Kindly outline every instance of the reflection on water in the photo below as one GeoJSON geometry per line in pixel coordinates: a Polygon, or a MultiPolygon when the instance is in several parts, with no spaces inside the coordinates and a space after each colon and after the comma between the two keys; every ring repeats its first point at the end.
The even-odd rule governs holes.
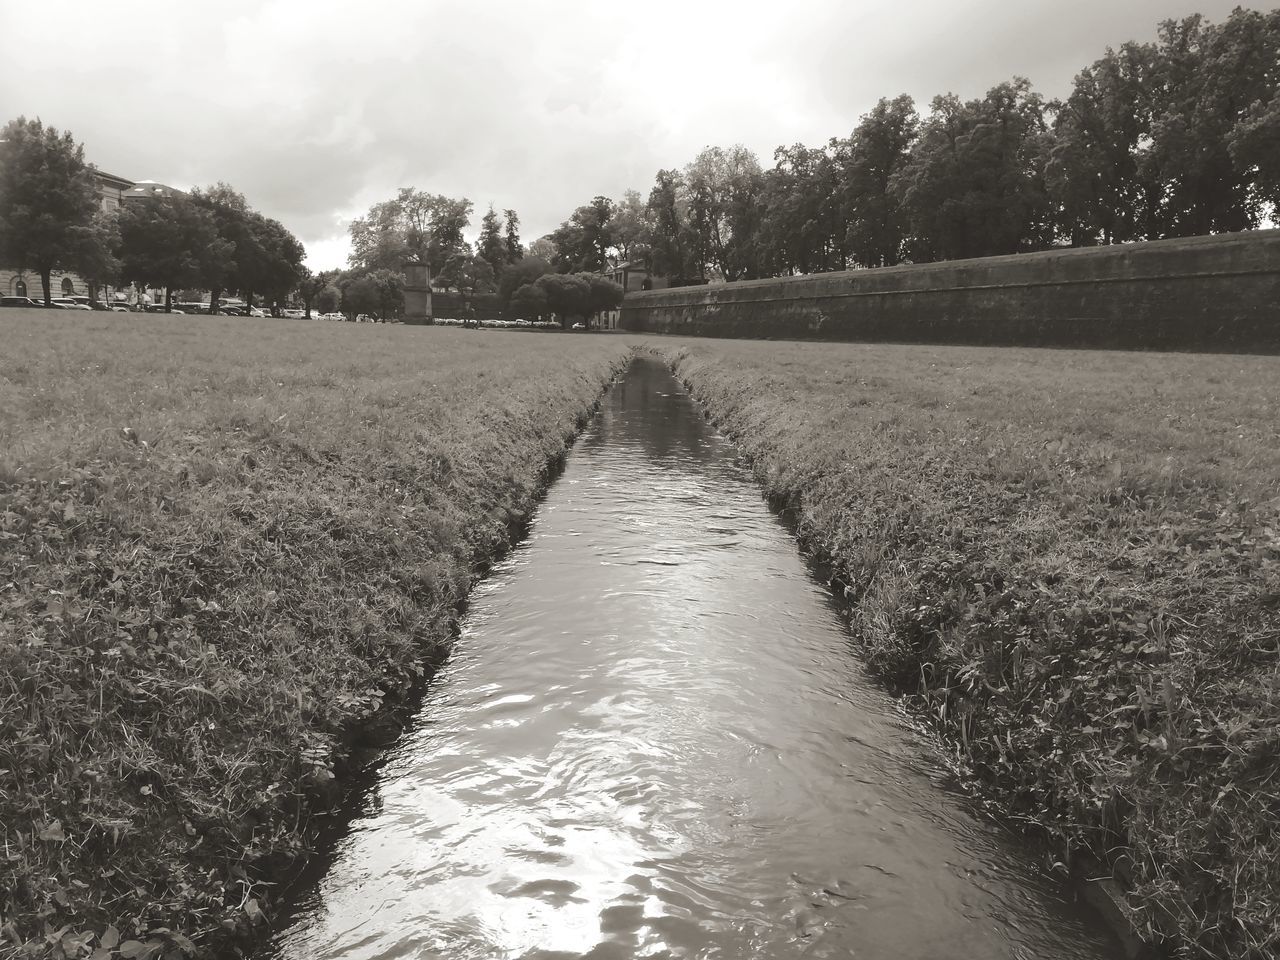
{"type": "Polygon", "coordinates": [[[295,920],[273,947],[277,956],[293,958],[848,957],[912,960],[952,958],[1094,958],[1115,956],[1113,944],[1093,920],[1077,913],[1000,831],[970,815],[963,800],[945,791],[928,752],[860,671],[841,620],[725,440],[711,430],[664,367],[639,359],[609,396],[535,520],[529,539],[476,591],[455,653],[431,686],[419,717],[402,738],[323,881],[305,893],[295,920]]]}

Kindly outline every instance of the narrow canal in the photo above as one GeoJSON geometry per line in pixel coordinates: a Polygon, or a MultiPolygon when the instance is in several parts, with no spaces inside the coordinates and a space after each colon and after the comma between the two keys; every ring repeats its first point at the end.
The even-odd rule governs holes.
{"type": "Polygon", "coordinates": [[[864,677],[840,615],[726,441],[712,430],[665,366],[640,358],[611,392],[541,508],[528,537],[474,594],[456,651],[433,682],[417,719],[400,739],[322,879],[301,894],[293,920],[272,945],[275,957],[320,958],[767,958],[820,957],[896,960],[1112,958],[1119,950],[1094,916],[1080,912],[1006,832],[974,815],[966,800],[952,792],[930,746],[897,717],[890,699],[864,677]]]}

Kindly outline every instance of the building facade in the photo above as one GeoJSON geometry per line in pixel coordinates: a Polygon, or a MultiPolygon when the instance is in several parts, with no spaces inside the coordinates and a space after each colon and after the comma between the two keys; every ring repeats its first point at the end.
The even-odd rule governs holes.
{"type": "MultiPolygon", "coordinates": [[[[608,276],[621,286],[625,294],[644,290],[665,289],[668,285],[666,278],[651,274],[647,265],[641,261],[625,261],[616,265],[608,276]]],[[[602,329],[618,329],[621,307],[601,312],[599,321],[602,329]]]]}
{"type": "MultiPolygon", "coordinates": [[[[176,192],[172,188],[150,181],[135,182],[100,170],[94,170],[101,209],[107,213],[117,213],[128,201],[145,198],[157,192],[176,192]]],[[[41,300],[43,292],[39,273],[0,266],[0,294],[8,296],[25,296],[41,300]]],[[[93,296],[87,281],[72,271],[54,271],[51,275],[51,295],[55,297],[70,296],[93,296]]],[[[107,301],[136,302],[141,294],[128,287],[117,288],[109,285],[98,289],[99,298],[107,301]]]]}

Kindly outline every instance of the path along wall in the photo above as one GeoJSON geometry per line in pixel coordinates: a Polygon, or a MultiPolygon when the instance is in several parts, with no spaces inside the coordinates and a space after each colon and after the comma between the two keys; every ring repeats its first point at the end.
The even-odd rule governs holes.
{"type": "Polygon", "coordinates": [[[843,272],[632,293],[622,301],[620,324],[625,330],[722,337],[1266,352],[1280,352],[1280,229],[843,272]]]}

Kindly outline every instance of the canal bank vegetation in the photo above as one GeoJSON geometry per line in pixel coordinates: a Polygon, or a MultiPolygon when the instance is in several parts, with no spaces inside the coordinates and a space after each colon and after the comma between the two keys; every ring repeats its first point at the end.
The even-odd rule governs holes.
{"type": "Polygon", "coordinates": [[[510,338],[431,328],[264,325],[258,320],[6,312],[0,372],[0,953],[66,957],[171,957],[212,952],[263,922],[272,907],[271,867],[306,850],[311,820],[354,742],[395,735],[391,709],[449,640],[456,607],[486,563],[504,550],[628,349],[619,338],[510,338]]]}
{"type": "Polygon", "coordinates": [[[1047,828],[1068,867],[1101,868],[1120,882],[1129,919],[1145,939],[1183,957],[1273,958],[1280,948],[1280,693],[1276,682],[1280,629],[1280,363],[1272,358],[903,346],[686,341],[662,344],[678,373],[750,460],[770,495],[793,512],[804,540],[831,561],[837,587],[849,598],[852,628],[873,671],[900,690],[944,732],[961,768],[971,772],[1015,819],[1047,828]]]}

